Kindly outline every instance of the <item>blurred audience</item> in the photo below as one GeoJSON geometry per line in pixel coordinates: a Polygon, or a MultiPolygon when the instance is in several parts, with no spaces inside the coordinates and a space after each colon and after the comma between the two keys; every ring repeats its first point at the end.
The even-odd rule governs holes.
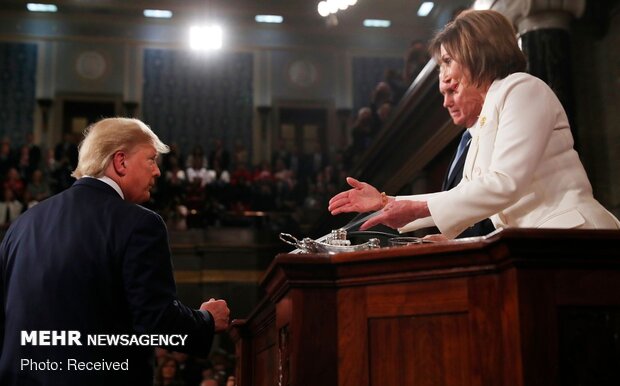
{"type": "Polygon", "coordinates": [[[39,169],[35,169],[32,174],[30,181],[27,186],[24,197],[24,201],[27,205],[28,209],[47,198],[51,196],[51,189],[48,182],[45,181],[43,172],[39,169]]]}
{"type": "Polygon", "coordinates": [[[5,187],[3,193],[3,199],[0,203],[0,229],[7,229],[14,220],[22,213],[23,209],[23,204],[18,200],[13,191],[9,188],[5,187]]]}
{"type": "Polygon", "coordinates": [[[177,360],[171,355],[167,355],[160,359],[156,371],[154,382],[154,386],[187,386],[179,376],[179,368],[177,360]]]}
{"type": "Polygon", "coordinates": [[[155,352],[156,368],[154,386],[234,386],[235,382],[234,371],[234,357],[230,354],[226,353],[221,350],[215,351],[207,358],[193,357],[183,353],[175,352],[171,352],[161,348],[157,348],[155,352]]]}
{"type": "MultiPolygon", "coordinates": [[[[367,106],[360,108],[349,130],[352,139],[346,149],[327,148],[319,141],[295,143],[289,138],[277,138],[271,157],[254,166],[250,166],[248,150],[240,140],[236,140],[230,150],[222,139],[213,140],[208,156],[201,144],[195,143],[187,155],[174,143],[170,144],[171,151],[159,160],[161,175],[153,189],[152,199],[145,205],[159,212],[173,229],[182,229],[224,224],[224,217],[237,213],[242,216],[266,211],[287,213],[295,221],[310,221],[317,216],[299,213],[322,211],[338,185],[364,154],[389,118],[399,100],[428,59],[425,44],[415,40],[406,51],[403,70],[390,69],[385,72],[384,79],[377,84],[370,96],[367,106]]],[[[75,134],[67,132],[56,146],[44,150],[36,144],[33,133],[26,133],[23,144],[13,147],[8,137],[0,141],[0,178],[3,183],[4,194],[0,214],[4,228],[20,213],[52,195],[70,187],[75,180],[70,176],[77,163],[79,139],[75,134]]]]}

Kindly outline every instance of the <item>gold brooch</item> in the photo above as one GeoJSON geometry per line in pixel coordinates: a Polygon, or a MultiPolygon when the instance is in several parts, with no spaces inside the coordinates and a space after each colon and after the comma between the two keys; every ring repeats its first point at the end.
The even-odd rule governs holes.
{"type": "Polygon", "coordinates": [[[484,126],[486,122],[486,118],[487,117],[483,116],[481,117],[480,118],[480,127],[484,126]]]}

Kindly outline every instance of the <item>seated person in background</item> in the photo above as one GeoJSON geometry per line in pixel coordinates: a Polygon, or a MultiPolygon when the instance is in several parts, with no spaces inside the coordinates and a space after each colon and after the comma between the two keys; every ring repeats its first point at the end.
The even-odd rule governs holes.
{"type": "Polygon", "coordinates": [[[227,170],[222,168],[220,161],[216,158],[211,165],[213,166],[213,169],[207,170],[207,174],[206,178],[207,184],[224,185],[229,184],[231,179],[230,174],[227,170]]]}
{"type": "Polygon", "coordinates": [[[186,173],[187,181],[191,184],[197,184],[201,187],[204,187],[209,181],[209,173],[204,162],[203,158],[199,157],[192,157],[192,165],[187,169],[186,173]]]}
{"type": "Polygon", "coordinates": [[[17,169],[12,167],[7,172],[6,178],[5,178],[3,186],[6,189],[11,189],[18,200],[19,199],[23,199],[25,188],[25,184],[19,173],[17,169]]]}
{"type": "Polygon", "coordinates": [[[167,355],[162,358],[160,363],[158,365],[154,381],[154,386],[186,386],[186,385],[179,376],[179,369],[177,360],[171,355],[167,355]]]}
{"type": "Polygon", "coordinates": [[[416,40],[411,43],[405,57],[405,67],[403,75],[405,81],[407,85],[411,84],[427,63],[429,60],[428,51],[424,41],[416,40]]]}
{"type": "Polygon", "coordinates": [[[542,81],[524,72],[526,61],[517,44],[513,27],[507,19],[496,11],[465,11],[435,36],[429,49],[438,62],[443,82],[452,83],[457,92],[472,88],[481,95],[483,105],[478,121],[470,130],[473,139],[465,162],[462,181],[450,191],[414,196],[386,197],[370,185],[347,179],[354,189],[337,194],[330,200],[329,209],[333,215],[344,212],[383,210],[361,226],[362,230],[381,223],[404,232],[435,225],[446,239],[454,238],[470,226],[489,216],[496,228],[518,227],[620,229],[620,222],[593,198],[591,186],[577,153],[573,148],[573,139],[564,109],[551,89],[542,81]],[[476,47],[477,53],[467,52],[468,47],[476,47]]]}
{"type": "Polygon", "coordinates": [[[30,208],[38,203],[51,196],[51,189],[48,183],[44,179],[43,173],[39,168],[33,171],[30,183],[28,183],[25,194],[24,200],[27,204],[28,208],[30,208]]]}
{"type": "Polygon", "coordinates": [[[0,176],[5,176],[10,168],[17,166],[17,162],[16,157],[11,147],[11,141],[7,138],[2,138],[0,141],[0,176]]]}
{"type": "Polygon", "coordinates": [[[230,155],[228,151],[224,147],[222,139],[215,139],[213,142],[214,149],[209,153],[208,165],[215,169],[214,162],[218,162],[221,169],[226,171],[230,170],[230,155]]]}
{"type": "Polygon", "coordinates": [[[13,221],[15,221],[23,211],[23,205],[15,196],[14,192],[9,188],[4,188],[3,199],[0,203],[0,229],[7,229],[13,221]]]}
{"type": "Polygon", "coordinates": [[[197,144],[193,148],[191,152],[187,157],[185,161],[186,163],[186,169],[193,167],[194,163],[194,159],[198,158],[202,160],[202,164],[200,164],[206,168],[207,168],[208,162],[207,158],[201,145],[197,144]]]}
{"type": "Polygon", "coordinates": [[[351,130],[352,136],[352,144],[348,150],[349,164],[353,164],[357,162],[356,160],[359,156],[359,154],[364,152],[370,145],[371,141],[371,135],[372,111],[370,107],[363,107],[358,112],[354,123],[351,130]]]}

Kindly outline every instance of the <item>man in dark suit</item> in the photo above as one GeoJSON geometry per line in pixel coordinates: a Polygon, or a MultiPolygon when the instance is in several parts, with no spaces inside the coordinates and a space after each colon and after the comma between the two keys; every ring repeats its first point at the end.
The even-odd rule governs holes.
{"type": "MultiPolygon", "coordinates": [[[[449,190],[458,185],[462,178],[463,169],[471,138],[467,129],[463,133],[457,150],[454,155],[442,186],[442,190],[449,190]]],[[[468,228],[455,238],[463,238],[487,235],[496,229],[490,219],[485,219],[468,228]]]]}
{"type": "Polygon", "coordinates": [[[155,157],[169,150],[145,124],[136,119],[112,118],[95,123],[88,131],[80,149],[78,166],[73,175],[78,179],[72,187],[25,212],[9,229],[0,247],[0,288],[3,308],[0,312],[0,384],[4,386],[59,385],[151,385],[153,378],[153,345],[176,335],[174,342],[168,342],[168,349],[199,354],[208,354],[215,333],[228,327],[229,310],[224,300],[211,300],[202,304],[199,310],[190,309],[177,300],[166,227],[159,215],[137,204],[149,200],[151,188],[160,174],[155,157]],[[124,337],[127,343],[92,344],[88,337],[124,337]]]}
{"type": "MultiPolygon", "coordinates": [[[[483,102],[480,96],[475,94],[469,95],[457,95],[464,92],[458,90],[458,84],[453,82],[444,82],[440,75],[439,84],[440,93],[444,96],[443,106],[448,110],[455,125],[459,126],[470,127],[476,123],[481,110],[483,102]]],[[[449,190],[458,185],[462,178],[463,170],[471,138],[467,128],[463,133],[458,147],[451,161],[450,166],[443,183],[442,190],[449,190]]],[[[485,235],[495,230],[493,224],[489,219],[485,219],[468,228],[456,237],[461,238],[479,236],[485,235]]]]}

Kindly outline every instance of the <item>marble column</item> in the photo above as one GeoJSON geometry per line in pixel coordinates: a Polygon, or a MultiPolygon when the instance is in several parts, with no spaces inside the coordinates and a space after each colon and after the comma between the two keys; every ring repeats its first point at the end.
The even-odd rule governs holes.
{"type": "Polygon", "coordinates": [[[554,91],[563,105],[568,115],[575,140],[577,143],[577,132],[574,122],[575,107],[572,89],[571,64],[570,23],[574,18],[579,18],[585,10],[585,0],[567,0],[563,1],[549,0],[507,0],[503,1],[499,0],[493,7],[513,21],[517,29],[522,49],[527,58],[527,72],[545,81],[554,91]]]}

